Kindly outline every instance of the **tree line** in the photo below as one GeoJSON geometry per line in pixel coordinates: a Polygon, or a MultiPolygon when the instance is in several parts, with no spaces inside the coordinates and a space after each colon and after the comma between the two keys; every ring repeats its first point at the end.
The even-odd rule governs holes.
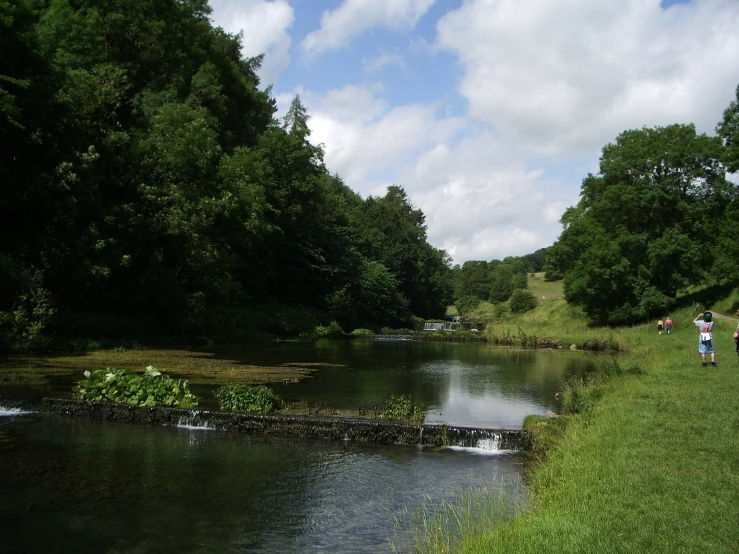
{"type": "Polygon", "coordinates": [[[0,180],[3,184],[0,213],[0,348],[41,348],[53,338],[80,336],[148,336],[232,338],[244,332],[298,333],[335,319],[344,327],[409,326],[413,317],[441,317],[452,300],[450,258],[427,242],[425,218],[400,186],[389,187],[385,196],[362,199],[324,166],[322,149],[309,142],[308,114],[297,96],[283,119],[278,121],[271,91],[258,88],[261,57],[242,59],[241,38],[211,24],[207,0],[0,0],[0,180]]]}

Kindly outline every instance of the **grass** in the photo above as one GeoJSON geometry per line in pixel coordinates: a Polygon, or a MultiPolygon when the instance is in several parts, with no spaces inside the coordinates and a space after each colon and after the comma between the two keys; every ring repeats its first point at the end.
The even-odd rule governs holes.
{"type": "MultiPolygon", "coordinates": [[[[547,453],[530,473],[530,489],[533,499],[528,508],[500,523],[500,508],[459,506],[477,513],[458,516],[463,520],[481,521],[488,515],[488,527],[463,532],[453,551],[445,540],[417,541],[417,552],[504,553],[739,553],[739,362],[731,336],[737,320],[717,318],[714,333],[719,368],[702,368],[697,350],[698,334],[692,320],[699,310],[684,307],[671,314],[675,323],[672,335],[658,335],[652,322],[624,329],[580,329],[578,321],[550,330],[553,335],[563,329],[571,337],[578,333],[609,334],[628,349],[627,358],[618,363],[642,371],[624,371],[598,383],[596,398],[582,413],[546,421],[529,418],[525,424],[539,433],[538,443],[547,453]]],[[[739,301],[738,290],[708,307],[731,316],[739,301]]],[[[560,324],[564,319],[556,300],[538,308],[560,324]]],[[[540,312],[516,323],[533,327],[541,317],[540,312]]]]}

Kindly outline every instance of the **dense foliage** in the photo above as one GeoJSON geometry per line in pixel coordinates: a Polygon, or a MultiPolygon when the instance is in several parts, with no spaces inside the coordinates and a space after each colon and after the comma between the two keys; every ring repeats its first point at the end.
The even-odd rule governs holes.
{"type": "Polygon", "coordinates": [[[533,293],[530,291],[518,288],[520,289],[515,289],[510,298],[510,310],[515,314],[525,313],[526,312],[534,309],[537,305],[537,301],[533,293]]]}
{"type": "Polygon", "coordinates": [[[489,262],[474,260],[465,262],[461,267],[457,265],[452,270],[454,288],[455,304],[460,314],[468,314],[479,306],[482,301],[489,301],[497,305],[510,300],[515,290],[528,288],[528,274],[542,270],[547,257],[548,249],[539,249],[535,253],[524,256],[513,256],[507,257],[502,260],[493,260],[489,262]]]}
{"type": "Polygon", "coordinates": [[[345,328],[410,325],[411,316],[440,317],[452,299],[448,255],[428,244],[423,213],[413,206],[401,186],[390,187],[384,197],[362,199],[325,168],[322,150],[309,142],[308,114],[297,96],[283,121],[275,120],[275,102],[256,76],[262,58],[242,59],[240,38],[211,25],[207,0],[0,0],[0,182],[0,347],[20,349],[43,348],[52,336],[200,336],[229,339],[244,331],[298,334],[335,319],[345,328]]]}
{"type": "Polygon", "coordinates": [[[163,374],[152,366],[148,366],[143,374],[137,374],[126,369],[120,370],[112,368],[90,372],[84,371],[85,379],[78,382],[73,391],[73,395],[76,399],[95,402],[113,402],[144,406],[193,407],[198,405],[198,398],[190,392],[188,380],[174,379],[163,374]]]}
{"type": "Polygon", "coordinates": [[[341,327],[336,321],[332,321],[329,325],[325,326],[321,325],[317,326],[312,334],[317,338],[339,338],[343,337],[345,333],[341,327]]]}
{"type": "Polygon", "coordinates": [[[383,418],[387,420],[396,420],[422,423],[425,418],[425,405],[421,402],[414,402],[410,395],[393,395],[384,403],[383,418]]]}
{"type": "Polygon", "coordinates": [[[214,392],[216,398],[221,409],[241,413],[250,413],[265,414],[278,409],[282,406],[282,399],[269,388],[263,385],[253,386],[242,384],[234,384],[232,385],[224,385],[214,392]]]}
{"type": "Polygon", "coordinates": [[[679,291],[686,291],[690,286],[732,277],[726,270],[738,267],[719,246],[735,239],[736,224],[728,224],[737,210],[739,199],[736,186],[726,179],[725,150],[721,138],[697,133],[693,125],[672,125],[662,127],[625,131],[603,149],[599,175],[589,175],[583,180],[580,203],[566,211],[562,218],[564,230],[547,259],[548,269],[564,277],[564,290],[568,301],[582,306],[593,321],[602,324],[621,324],[667,313],[679,291]]]}

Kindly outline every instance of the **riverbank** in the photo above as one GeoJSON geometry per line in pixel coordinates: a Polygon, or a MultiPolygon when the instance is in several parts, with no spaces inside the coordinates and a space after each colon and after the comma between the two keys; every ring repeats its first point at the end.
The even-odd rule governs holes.
{"type": "MultiPolygon", "coordinates": [[[[556,446],[548,452],[546,460],[533,471],[530,480],[534,503],[512,520],[497,525],[495,512],[490,514],[490,525],[463,530],[456,552],[472,553],[565,552],[640,552],[735,552],[739,550],[739,419],[739,362],[731,335],[737,323],[733,320],[718,319],[714,333],[719,367],[702,367],[697,349],[697,332],[692,322],[696,310],[683,309],[671,314],[675,324],[672,335],[658,335],[655,326],[645,325],[613,331],[615,339],[627,346],[628,353],[622,364],[636,363],[645,374],[616,377],[598,386],[597,400],[585,413],[554,420],[567,426],[556,446]]],[[[424,551],[441,552],[446,545],[432,545],[424,551]]],[[[479,513],[459,520],[480,521],[479,513]]]]}

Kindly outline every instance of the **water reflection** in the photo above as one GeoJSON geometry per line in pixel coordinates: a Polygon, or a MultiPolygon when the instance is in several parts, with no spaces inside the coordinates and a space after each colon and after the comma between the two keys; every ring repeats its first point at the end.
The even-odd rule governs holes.
{"type": "MultiPolygon", "coordinates": [[[[305,400],[311,404],[327,405],[345,409],[381,409],[384,401],[392,395],[409,394],[427,405],[427,421],[458,425],[520,429],[525,416],[531,414],[543,415],[549,410],[557,410],[558,406],[554,396],[568,376],[581,374],[587,370],[590,362],[582,353],[520,351],[473,344],[361,341],[326,341],[314,352],[305,352],[299,347],[281,350],[282,358],[288,358],[321,354],[315,358],[330,363],[343,363],[345,367],[325,367],[308,379],[295,384],[274,386],[278,394],[292,401],[305,400]]],[[[238,352],[229,351],[227,355],[238,356],[238,352]]]]}
{"type": "MultiPolygon", "coordinates": [[[[341,442],[259,439],[223,433],[48,420],[28,416],[0,419],[0,461],[0,532],[3,538],[3,552],[265,552],[389,552],[394,522],[404,517],[404,507],[418,506],[427,497],[436,501],[455,499],[463,488],[488,486],[494,492],[520,484],[521,456],[509,455],[491,457],[404,447],[359,446],[341,442]]],[[[520,487],[511,494],[521,496],[520,487]]]]}

